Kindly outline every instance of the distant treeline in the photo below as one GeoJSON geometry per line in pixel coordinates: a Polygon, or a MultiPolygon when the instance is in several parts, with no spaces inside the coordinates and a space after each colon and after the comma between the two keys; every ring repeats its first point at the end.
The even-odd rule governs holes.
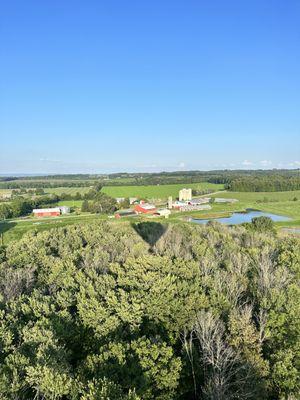
{"type": "Polygon", "coordinates": [[[103,186],[153,185],[176,184],[188,184],[204,182],[219,184],[224,184],[226,189],[234,191],[276,191],[295,190],[300,189],[300,169],[296,170],[238,170],[232,171],[228,170],[218,171],[186,171],[151,173],[126,173],[110,174],[106,176],[102,175],[58,175],[41,177],[21,178],[0,178],[0,189],[41,188],[74,187],[90,187],[100,183],[103,186]]]}
{"type": "Polygon", "coordinates": [[[281,176],[255,176],[241,177],[233,180],[225,185],[225,188],[231,191],[244,192],[270,192],[285,191],[300,190],[300,177],[294,176],[295,177],[281,176]]]}

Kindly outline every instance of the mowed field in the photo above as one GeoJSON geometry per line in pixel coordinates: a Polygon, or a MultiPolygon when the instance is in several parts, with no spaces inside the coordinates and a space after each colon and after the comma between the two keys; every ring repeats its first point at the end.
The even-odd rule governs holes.
{"type": "Polygon", "coordinates": [[[63,193],[74,196],[77,193],[84,194],[88,192],[93,187],[59,187],[57,188],[45,188],[44,191],[45,193],[61,195],[63,193]]]}
{"type": "Polygon", "coordinates": [[[179,191],[183,188],[190,188],[198,190],[204,190],[209,189],[215,191],[223,190],[224,186],[222,185],[205,182],[200,183],[186,184],[155,185],[143,186],[107,186],[103,187],[102,191],[112,197],[133,197],[153,199],[162,200],[166,200],[170,195],[174,198],[178,197],[179,191]]]}
{"type": "Polygon", "coordinates": [[[63,200],[59,202],[58,201],[58,206],[67,206],[73,208],[77,208],[82,206],[83,200],[63,200]]]}
{"type": "MultiPolygon", "coordinates": [[[[166,200],[168,196],[172,196],[174,198],[178,197],[179,190],[185,187],[200,190],[211,189],[209,190],[217,191],[221,190],[225,187],[220,184],[216,184],[205,182],[200,182],[202,183],[184,184],[156,185],[142,186],[103,186],[102,191],[112,197],[133,197],[155,199],[162,200],[166,200]]],[[[58,188],[46,188],[44,189],[46,193],[53,193],[59,195],[63,193],[74,195],[78,192],[82,194],[87,193],[90,189],[89,187],[77,188],[60,187],[58,188]]]]}

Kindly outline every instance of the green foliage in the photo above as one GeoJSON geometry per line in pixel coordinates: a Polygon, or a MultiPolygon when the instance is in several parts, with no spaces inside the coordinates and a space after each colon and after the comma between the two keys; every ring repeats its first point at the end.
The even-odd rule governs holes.
{"type": "Polygon", "coordinates": [[[273,220],[271,218],[263,216],[259,217],[252,218],[251,224],[253,229],[257,231],[263,232],[266,231],[274,231],[275,227],[273,220]]]}
{"type": "Polygon", "coordinates": [[[300,239],[271,235],[263,229],[247,231],[244,227],[228,228],[215,223],[208,226],[194,226],[189,224],[163,225],[152,223],[134,225],[103,222],[55,229],[47,232],[31,233],[1,250],[0,271],[0,398],[24,400],[38,399],[85,400],[188,400],[192,399],[235,400],[246,399],[265,400],[298,399],[300,387],[300,321],[299,317],[300,301],[300,239]]]}

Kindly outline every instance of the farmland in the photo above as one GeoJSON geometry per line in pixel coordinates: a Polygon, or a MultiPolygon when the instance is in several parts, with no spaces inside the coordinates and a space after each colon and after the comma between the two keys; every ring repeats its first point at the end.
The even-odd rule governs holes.
{"type": "MultiPolygon", "coordinates": [[[[212,218],[228,216],[233,212],[240,211],[245,211],[247,207],[290,217],[291,221],[275,224],[279,227],[286,226],[300,226],[300,191],[272,192],[228,192],[223,189],[223,185],[203,182],[202,183],[186,184],[180,184],[132,186],[128,185],[120,186],[106,186],[102,188],[103,192],[113,197],[130,197],[147,198],[151,201],[154,200],[161,203],[165,202],[168,196],[177,197],[180,189],[187,187],[201,191],[209,190],[219,192],[211,195],[213,197],[234,198],[240,201],[236,203],[212,203],[212,210],[208,210],[189,212],[173,212],[170,218],[170,222],[177,222],[181,221],[188,216],[200,218],[212,218]]],[[[54,227],[64,226],[77,223],[87,223],[95,219],[107,219],[107,215],[84,214],[78,214],[83,200],[62,200],[57,205],[65,205],[77,210],[77,213],[52,219],[35,220],[31,218],[21,218],[0,223],[0,233],[4,231],[4,241],[7,242],[19,238],[28,231],[41,231],[50,229],[54,227]]],[[[43,189],[47,193],[61,194],[65,193],[73,196],[77,193],[83,194],[89,191],[90,187],[62,187],[56,188],[43,189]]],[[[7,189],[2,192],[9,192],[7,189]]]]}
{"type": "Polygon", "coordinates": [[[182,184],[160,185],[138,186],[106,186],[101,190],[110,196],[115,197],[133,197],[155,199],[166,200],[168,196],[172,196],[174,198],[178,197],[179,190],[187,186],[193,189],[198,190],[207,190],[218,191],[223,189],[223,185],[201,182],[203,183],[197,183],[186,185],[182,184]]]}
{"type": "MultiPolygon", "coordinates": [[[[166,200],[168,196],[172,196],[176,198],[180,189],[184,188],[187,185],[181,184],[171,184],[169,185],[152,185],[138,186],[140,185],[132,186],[129,185],[125,186],[104,186],[102,189],[103,192],[112,197],[133,197],[155,199],[166,200]]],[[[65,193],[71,195],[75,195],[78,191],[81,195],[86,193],[91,189],[88,187],[77,188],[67,187],[61,187],[57,188],[46,188],[44,189],[46,193],[51,193],[59,195],[65,193]]],[[[218,191],[223,189],[223,185],[219,184],[216,184],[205,182],[190,184],[187,186],[197,190],[207,190],[218,191]]]]}
{"type": "Polygon", "coordinates": [[[87,193],[93,187],[59,187],[55,188],[45,188],[44,191],[45,193],[61,195],[63,193],[74,196],[76,193],[80,193],[81,195],[87,193]]]}
{"type": "Polygon", "coordinates": [[[229,192],[225,191],[221,194],[213,195],[213,197],[232,198],[238,199],[238,200],[243,202],[264,201],[290,201],[296,198],[300,200],[300,190],[296,191],[292,191],[274,192],[229,192]]]}
{"type": "Polygon", "coordinates": [[[83,201],[81,200],[63,200],[58,202],[58,206],[66,206],[74,208],[78,208],[81,207],[83,201]]]}

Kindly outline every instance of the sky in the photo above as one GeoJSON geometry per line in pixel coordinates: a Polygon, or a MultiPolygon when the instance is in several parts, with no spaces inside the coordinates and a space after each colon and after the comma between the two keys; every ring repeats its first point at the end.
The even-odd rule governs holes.
{"type": "Polygon", "coordinates": [[[0,174],[43,173],[102,173],[124,171],[152,172],[166,170],[264,168],[300,168],[300,2],[291,0],[214,1],[170,0],[133,1],[65,0],[3,0],[0,6],[0,174]]]}

